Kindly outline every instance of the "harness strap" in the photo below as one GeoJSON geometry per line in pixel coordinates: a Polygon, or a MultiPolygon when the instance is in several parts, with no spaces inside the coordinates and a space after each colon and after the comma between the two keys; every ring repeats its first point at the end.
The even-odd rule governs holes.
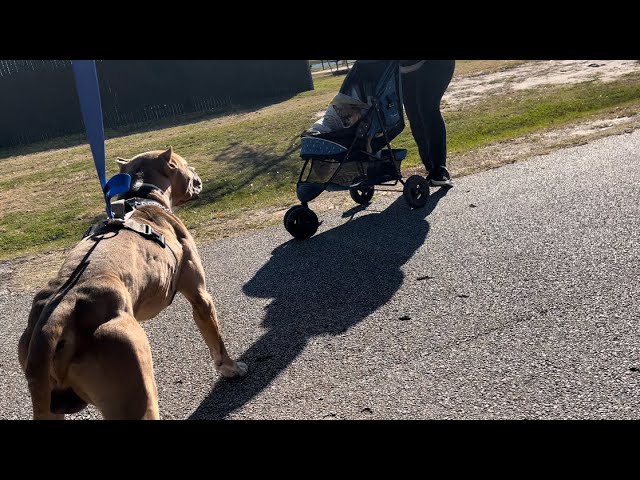
{"type": "Polygon", "coordinates": [[[138,233],[147,238],[156,242],[165,249],[166,245],[164,236],[162,234],[155,230],[147,224],[142,224],[134,221],[130,219],[128,219],[123,222],[123,227],[138,233]]]}
{"type": "Polygon", "coordinates": [[[117,229],[124,228],[136,232],[149,239],[154,241],[164,248],[168,246],[163,235],[147,224],[138,223],[130,219],[124,221],[120,220],[104,221],[93,225],[84,233],[83,238],[89,237],[117,229]]]}

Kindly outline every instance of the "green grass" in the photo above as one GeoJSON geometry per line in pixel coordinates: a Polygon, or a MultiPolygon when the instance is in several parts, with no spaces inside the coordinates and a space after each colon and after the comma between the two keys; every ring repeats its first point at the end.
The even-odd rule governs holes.
{"type": "Polygon", "coordinates": [[[459,152],[482,146],[493,142],[512,138],[544,129],[561,126],[577,120],[581,120],[599,112],[640,102],[640,78],[635,75],[630,78],[610,83],[586,82],[569,87],[546,88],[538,90],[528,90],[521,94],[515,94],[498,98],[490,105],[482,104],[475,108],[472,116],[465,112],[452,112],[448,117],[451,135],[450,151],[459,152]]]}
{"type": "MultiPolygon", "coordinates": [[[[3,258],[9,257],[11,252],[15,252],[17,246],[23,246],[22,251],[37,251],[41,245],[49,249],[66,246],[71,241],[80,239],[83,232],[87,229],[87,225],[76,221],[77,213],[70,204],[57,206],[53,209],[33,214],[14,213],[4,216],[0,226],[0,248],[3,258]]],[[[18,248],[18,254],[22,249],[18,248]]]]}
{"type": "MultiPolygon", "coordinates": [[[[315,80],[315,89],[274,105],[252,112],[242,112],[226,117],[190,117],[188,123],[170,125],[156,130],[150,130],[153,125],[139,125],[125,132],[107,131],[108,175],[116,173],[115,156],[129,157],[144,151],[166,148],[170,145],[196,168],[204,183],[201,198],[181,208],[178,213],[200,241],[209,237],[214,219],[237,216],[240,212],[261,207],[286,206],[295,202],[295,184],[302,164],[298,155],[300,133],[314,123],[313,114],[325,108],[345,77],[326,77],[315,80]]],[[[56,140],[22,149],[0,152],[0,259],[72,245],[104,209],[89,148],[86,144],[74,145],[74,141],[56,140]]],[[[499,141],[567,124],[611,111],[620,106],[640,105],[640,76],[630,75],[609,83],[589,82],[568,86],[556,86],[522,91],[503,96],[491,96],[478,103],[445,113],[448,129],[448,150],[453,153],[461,153],[499,141]]],[[[417,149],[408,128],[393,142],[395,147],[409,149],[409,158],[405,166],[418,165],[417,149]]]]}

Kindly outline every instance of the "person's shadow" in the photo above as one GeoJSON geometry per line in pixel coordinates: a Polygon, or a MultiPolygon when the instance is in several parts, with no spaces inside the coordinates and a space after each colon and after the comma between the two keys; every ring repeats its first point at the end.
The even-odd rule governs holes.
{"type": "MultiPolygon", "coordinates": [[[[292,240],[276,248],[268,261],[242,289],[250,297],[275,299],[267,308],[263,325],[269,330],[237,359],[249,364],[249,375],[238,381],[219,380],[208,395],[191,415],[189,419],[221,419],[245,404],[267,387],[303,350],[312,336],[343,333],[388,302],[403,283],[404,275],[401,268],[425,242],[429,229],[426,218],[448,190],[441,188],[431,195],[425,208],[411,210],[401,196],[381,213],[370,213],[354,219],[305,241],[292,240]]],[[[348,217],[365,207],[357,207],[342,215],[348,217]]]]}

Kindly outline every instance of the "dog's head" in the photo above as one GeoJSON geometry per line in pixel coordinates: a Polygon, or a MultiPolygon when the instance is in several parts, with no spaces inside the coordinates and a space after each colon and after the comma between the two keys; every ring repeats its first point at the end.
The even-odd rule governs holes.
{"type": "Polygon", "coordinates": [[[130,159],[126,159],[118,157],[117,162],[120,166],[120,172],[130,174],[134,182],[139,181],[155,185],[159,188],[168,196],[172,206],[177,206],[197,198],[202,189],[202,181],[193,167],[189,167],[185,159],[173,152],[172,147],[165,151],[153,151],[142,153],[130,159]]]}
{"type": "Polygon", "coordinates": [[[344,128],[348,128],[358,123],[367,111],[358,105],[348,104],[341,104],[339,105],[334,105],[334,109],[340,118],[344,128]]]}

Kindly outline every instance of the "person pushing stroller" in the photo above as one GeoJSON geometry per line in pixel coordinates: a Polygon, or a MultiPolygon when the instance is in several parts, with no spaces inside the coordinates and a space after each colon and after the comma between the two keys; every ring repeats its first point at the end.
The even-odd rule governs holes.
{"type": "Polygon", "coordinates": [[[446,125],[440,110],[440,105],[443,95],[452,79],[455,67],[455,60],[400,60],[400,71],[402,78],[403,101],[412,134],[418,146],[420,157],[428,173],[427,180],[430,186],[452,187],[453,183],[446,165],[446,125]]]}

